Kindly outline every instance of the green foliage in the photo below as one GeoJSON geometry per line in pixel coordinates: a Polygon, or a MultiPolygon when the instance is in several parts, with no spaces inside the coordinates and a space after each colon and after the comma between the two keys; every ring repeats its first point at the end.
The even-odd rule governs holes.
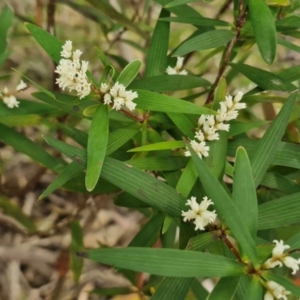
{"type": "MultiPolygon", "coordinates": [[[[299,233],[287,233],[295,224],[299,229],[300,163],[300,150],[299,67],[275,60],[287,49],[299,53],[299,16],[295,15],[299,3],[295,1],[234,0],[233,10],[230,5],[222,7],[210,1],[178,0],[157,0],[153,7],[162,6],[159,15],[151,17],[152,2],[146,1],[135,11],[136,15],[131,19],[130,12],[120,0],[120,11],[109,1],[88,0],[84,3],[63,0],[63,3],[99,25],[106,40],[111,42],[104,47],[91,47],[88,55],[97,57],[86,70],[81,60],[58,38],[36,25],[25,23],[27,31],[56,65],[57,82],[62,82],[64,93],[31,79],[31,74],[16,72],[39,91],[32,94],[38,100],[19,99],[17,92],[9,94],[18,98],[19,107],[8,108],[6,92],[0,86],[0,141],[58,175],[41,194],[39,199],[46,198],[60,188],[89,195],[112,194],[115,204],[142,212],[147,220],[127,247],[84,249],[84,232],[77,220],[71,222],[70,262],[74,281],[79,283],[85,259],[112,266],[129,279],[139,288],[139,294],[152,299],[262,300],[268,289],[268,281],[276,282],[299,298],[300,290],[284,272],[277,272],[267,266],[266,260],[272,257],[273,239],[282,240],[291,248],[280,256],[281,260],[300,249],[299,233]],[[34,141],[17,127],[42,125],[45,135],[34,141]],[[132,48],[131,56],[138,57],[129,63],[127,54],[116,54],[114,47],[115,42],[125,43],[132,48]],[[219,278],[210,294],[201,286],[203,277],[219,278]],[[150,273],[149,281],[143,287],[134,280],[139,272],[150,273]],[[66,61],[70,63],[68,73],[75,66],[75,75],[62,77],[60,68],[66,61]],[[199,14],[208,6],[215,7],[217,17],[199,14]],[[80,94],[84,89],[88,90],[87,96],[80,94]],[[248,91],[244,96],[236,90],[248,91]]],[[[6,195],[0,194],[0,208],[3,213],[16,220],[31,234],[36,234],[36,222],[26,215],[6,195]]],[[[7,49],[8,31],[13,22],[13,11],[6,5],[0,15],[0,65],[6,61],[11,52],[7,49]]],[[[128,294],[130,290],[117,288],[94,290],[95,294],[107,295],[128,294]]]]}

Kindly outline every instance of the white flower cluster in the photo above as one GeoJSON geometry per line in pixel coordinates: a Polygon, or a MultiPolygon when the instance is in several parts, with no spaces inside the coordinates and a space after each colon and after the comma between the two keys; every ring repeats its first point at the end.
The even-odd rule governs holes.
{"type": "Polygon", "coordinates": [[[127,107],[130,111],[134,110],[137,104],[133,102],[134,99],[138,97],[138,96],[137,92],[127,91],[124,85],[117,82],[111,87],[113,88],[109,89],[109,87],[106,83],[102,83],[100,89],[101,93],[104,94],[103,99],[105,104],[109,105],[109,104],[113,103],[113,107],[112,108],[116,110],[120,110],[123,106],[127,107]]]}
{"type": "Polygon", "coordinates": [[[285,249],[289,249],[291,247],[288,245],[284,245],[284,243],[281,239],[280,241],[274,240],[273,242],[277,245],[273,248],[272,253],[272,257],[270,258],[264,263],[263,268],[269,269],[278,266],[282,268],[283,264],[287,267],[293,269],[292,273],[294,276],[299,269],[300,259],[296,259],[290,256],[288,256],[288,253],[284,253],[285,249]]]}
{"type": "Polygon", "coordinates": [[[183,62],[184,58],[182,57],[177,57],[177,62],[175,67],[173,68],[169,66],[167,67],[166,72],[169,75],[187,75],[187,71],[183,69],[182,71],[181,69],[183,65],[183,62]]]}
{"type": "Polygon", "coordinates": [[[59,64],[56,69],[55,72],[59,74],[60,76],[56,81],[60,88],[64,89],[68,87],[69,91],[76,90],[77,94],[81,99],[88,95],[91,91],[91,85],[88,80],[86,74],[88,67],[88,61],[80,61],[80,57],[82,53],[79,49],[72,52],[72,41],[68,40],[63,46],[63,50],[61,52],[61,56],[64,58],[60,60],[59,64]]]}
{"type": "MultiPolygon", "coordinates": [[[[198,123],[198,128],[195,134],[195,138],[199,141],[193,140],[189,143],[193,149],[198,155],[200,158],[209,156],[209,146],[206,145],[206,141],[219,140],[219,135],[216,131],[221,130],[229,131],[230,125],[223,123],[237,118],[238,114],[238,110],[246,108],[246,103],[239,103],[243,96],[243,94],[240,90],[232,100],[232,96],[226,96],[224,101],[220,102],[220,109],[216,112],[219,113],[215,116],[211,115],[203,115],[199,118],[198,123]]],[[[190,150],[185,152],[185,156],[191,156],[190,150]]]]}
{"type": "Polygon", "coordinates": [[[195,230],[199,229],[204,231],[204,227],[210,223],[214,222],[217,216],[216,212],[207,210],[208,207],[214,203],[206,196],[203,199],[200,204],[197,203],[196,198],[197,197],[191,197],[190,201],[188,198],[186,205],[191,207],[190,208],[187,212],[182,211],[182,215],[184,218],[184,222],[194,219],[195,229],[195,230]]]}
{"type": "Polygon", "coordinates": [[[26,83],[25,83],[21,80],[17,87],[16,88],[15,92],[11,93],[9,91],[7,87],[4,87],[3,91],[1,92],[0,90],[0,98],[2,98],[3,102],[10,108],[18,107],[19,105],[19,100],[18,102],[14,94],[21,91],[26,89],[27,87],[26,83]]]}
{"type": "Polygon", "coordinates": [[[291,294],[289,290],[288,292],[284,287],[273,281],[270,281],[266,282],[267,291],[264,296],[264,300],[275,300],[273,299],[279,300],[279,299],[283,300],[287,300],[287,299],[286,295],[291,294]]]}

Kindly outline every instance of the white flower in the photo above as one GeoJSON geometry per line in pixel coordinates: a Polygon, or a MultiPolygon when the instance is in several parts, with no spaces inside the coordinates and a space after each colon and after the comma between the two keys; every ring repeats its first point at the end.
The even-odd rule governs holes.
{"type": "Polygon", "coordinates": [[[104,104],[108,105],[108,104],[112,103],[111,97],[112,96],[108,93],[104,95],[104,104]]]}
{"type": "Polygon", "coordinates": [[[218,112],[218,114],[216,118],[219,122],[228,121],[233,120],[231,119],[236,119],[238,115],[238,110],[246,108],[246,103],[242,103],[238,102],[242,99],[243,95],[243,92],[239,91],[232,101],[232,96],[229,96],[231,95],[225,97],[225,101],[220,102],[220,109],[216,112],[218,112]]]}
{"type": "Polygon", "coordinates": [[[19,84],[17,86],[15,90],[16,91],[12,93],[10,92],[9,91],[7,87],[4,87],[2,94],[0,91],[0,97],[7,106],[9,108],[11,108],[18,107],[20,102],[18,101],[17,100],[15,96],[16,93],[21,91],[27,88],[27,84],[23,81],[21,80],[19,84]]]}
{"type": "Polygon", "coordinates": [[[101,93],[106,93],[108,91],[109,87],[106,83],[101,83],[101,85],[100,89],[101,93]]]}
{"type": "Polygon", "coordinates": [[[10,108],[18,107],[19,105],[19,101],[17,101],[16,97],[14,95],[11,95],[7,96],[3,96],[3,102],[10,108]]]}
{"type": "Polygon", "coordinates": [[[288,292],[284,287],[273,281],[268,281],[266,283],[268,290],[264,296],[264,300],[275,300],[273,299],[280,300],[287,300],[287,299],[286,295],[291,294],[289,290],[288,292]]]}
{"type": "Polygon", "coordinates": [[[200,204],[197,203],[196,198],[197,197],[191,197],[191,200],[188,199],[186,205],[191,207],[190,208],[187,212],[182,211],[182,215],[184,218],[184,222],[194,219],[195,229],[196,230],[198,229],[203,230],[206,225],[214,222],[217,216],[216,212],[207,210],[208,207],[213,204],[213,202],[205,196],[200,204]]]}
{"type": "Polygon", "coordinates": [[[182,57],[177,57],[177,62],[175,68],[173,68],[169,66],[167,67],[166,72],[169,75],[187,75],[187,71],[186,70],[182,70],[180,71],[181,67],[182,69],[183,63],[184,58],[182,57]]]}
{"type": "Polygon", "coordinates": [[[65,58],[70,58],[72,54],[72,41],[68,40],[63,46],[63,50],[61,52],[61,56],[65,58]]]}
{"type": "Polygon", "coordinates": [[[284,253],[285,250],[290,248],[290,246],[288,245],[284,245],[283,239],[279,241],[275,240],[273,241],[276,245],[272,251],[272,257],[270,258],[264,263],[263,267],[267,269],[273,268],[277,266],[281,267],[283,264],[287,267],[292,269],[292,274],[296,274],[296,273],[299,269],[300,259],[296,259],[290,256],[288,256],[288,253],[284,253]]]}
{"type": "Polygon", "coordinates": [[[17,90],[18,92],[27,88],[27,85],[22,79],[16,88],[16,92],[17,90]]]}
{"type": "MultiPolygon", "coordinates": [[[[113,105],[112,109],[119,110],[123,107],[121,106],[126,106],[130,111],[134,110],[137,104],[133,102],[134,99],[138,97],[138,96],[137,92],[127,91],[126,90],[125,86],[117,82],[116,82],[110,90],[109,93],[104,94],[104,103],[107,104],[111,104],[113,101],[113,105]]],[[[108,86],[106,83],[102,83],[100,89],[100,91],[104,93],[108,91],[108,86]]]]}
{"type": "Polygon", "coordinates": [[[59,64],[54,72],[59,73],[60,77],[56,79],[56,83],[64,90],[66,87],[70,91],[75,90],[80,98],[81,99],[85,97],[90,94],[91,90],[91,85],[86,75],[88,68],[89,61],[80,61],[80,57],[82,53],[80,50],[76,50],[72,53],[72,41],[67,41],[63,46],[63,50],[60,55],[65,58],[60,60],[59,64]]]}
{"type": "MultiPolygon", "coordinates": [[[[201,142],[199,143],[194,140],[193,139],[190,143],[190,144],[193,149],[198,155],[201,159],[203,157],[201,156],[207,157],[209,155],[208,150],[209,152],[209,147],[208,145],[207,147],[205,142],[201,142]]],[[[191,156],[190,150],[189,152],[188,149],[185,153],[185,156],[191,156]]]]}

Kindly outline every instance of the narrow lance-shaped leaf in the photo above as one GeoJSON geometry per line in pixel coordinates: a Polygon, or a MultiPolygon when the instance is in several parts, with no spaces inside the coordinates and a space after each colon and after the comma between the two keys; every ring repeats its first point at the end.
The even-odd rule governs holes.
{"type": "Polygon", "coordinates": [[[155,76],[139,79],[134,81],[130,84],[129,89],[144,89],[155,92],[165,92],[183,90],[200,87],[208,87],[212,85],[209,81],[200,77],[196,76],[188,75],[178,75],[174,76],[174,75],[171,76],[167,74],[165,75],[161,75],[155,76]]]}
{"type": "Polygon", "coordinates": [[[234,203],[230,197],[216,177],[212,174],[205,162],[201,159],[199,157],[189,145],[187,145],[189,150],[190,151],[198,173],[198,175],[202,183],[206,193],[209,198],[211,198],[215,205],[217,213],[222,217],[226,224],[230,229],[233,235],[237,241],[240,247],[243,251],[248,257],[253,265],[256,266],[258,265],[258,260],[254,241],[244,221],[240,215],[238,210],[234,203]]]}
{"type": "Polygon", "coordinates": [[[260,141],[258,146],[255,152],[251,157],[250,161],[251,161],[253,175],[255,186],[257,187],[261,181],[271,162],[281,141],[282,135],[283,135],[293,108],[297,97],[297,93],[290,94],[290,96],[269,128],[260,141]]]}
{"type": "Polygon", "coordinates": [[[233,299],[233,297],[236,291],[238,283],[239,283],[239,277],[237,276],[232,278],[230,277],[225,277],[220,279],[209,296],[208,296],[207,300],[211,300],[228,299],[233,299]]]}
{"type": "Polygon", "coordinates": [[[152,92],[143,90],[136,90],[138,94],[138,98],[134,100],[137,104],[137,108],[154,111],[177,113],[194,114],[205,114],[216,115],[216,112],[210,109],[173,97],[152,92]]]}
{"type": "Polygon", "coordinates": [[[43,193],[39,196],[39,200],[40,200],[46,197],[57,189],[61,187],[73,178],[77,176],[81,173],[82,173],[85,168],[85,167],[80,164],[76,163],[78,162],[73,161],[55,178],[43,193]]]}
{"type": "Polygon", "coordinates": [[[259,205],[258,210],[258,229],[260,230],[280,227],[298,223],[300,218],[299,202],[300,192],[282,197],[259,205]]]}
{"type": "Polygon", "coordinates": [[[292,92],[293,91],[297,90],[297,87],[290,82],[290,81],[285,79],[279,75],[274,74],[264,70],[250,66],[245,64],[241,64],[229,63],[229,65],[241,73],[255,83],[261,88],[265,90],[286,91],[292,92]]]}
{"type": "Polygon", "coordinates": [[[258,214],[256,190],[253,179],[252,171],[249,159],[247,154],[244,148],[239,147],[237,151],[235,161],[234,168],[233,189],[232,198],[235,204],[238,209],[240,214],[249,230],[252,236],[253,240],[256,238],[257,228],[257,222],[258,214]]]}
{"type": "Polygon", "coordinates": [[[199,50],[205,50],[215,48],[217,48],[224,45],[233,39],[234,35],[233,33],[227,30],[213,30],[201,34],[190,39],[183,43],[178,48],[175,52],[174,55],[182,56],[188,53],[199,50]]]}
{"type": "Polygon", "coordinates": [[[135,60],[131,62],[122,70],[122,71],[118,77],[117,80],[120,84],[122,84],[126,87],[130,84],[137,75],[141,66],[141,61],[139,60],[135,60]]]}
{"type": "Polygon", "coordinates": [[[34,233],[36,230],[35,224],[33,222],[30,218],[29,216],[25,215],[19,207],[11,202],[8,198],[1,194],[0,195],[0,207],[2,211],[3,209],[4,214],[8,215],[15,219],[18,223],[22,224],[30,233],[34,233]]]}
{"type": "Polygon", "coordinates": [[[32,24],[27,23],[26,26],[32,35],[40,45],[47,53],[53,60],[54,62],[59,63],[60,59],[60,53],[62,49],[63,43],[60,41],[55,37],[48,32],[37,26],[32,24]]]}
{"type": "Polygon", "coordinates": [[[249,10],[251,23],[254,31],[254,36],[263,59],[268,64],[272,64],[275,58],[276,52],[276,43],[277,45],[276,37],[277,39],[276,32],[275,21],[273,17],[269,8],[264,0],[249,0],[248,4],[249,6],[249,10]]]}
{"type": "Polygon", "coordinates": [[[232,259],[217,255],[206,253],[185,250],[144,248],[129,248],[107,248],[95,249],[81,253],[82,256],[92,260],[106,264],[112,265],[116,267],[123,268],[140,272],[145,272],[156,275],[174,277],[215,277],[232,276],[244,274],[246,270],[246,267],[232,259]]]}
{"type": "MultiPolygon", "coordinates": [[[[219,131],[219,140],[210,142],[209,140],[207,143],[210,148],[208,157],[204,157],[203,159],[211,171],[213,175],[214,175],[218,178],[222,178],[225,163],[226,159],[227,146],[228,142],[228,135],[227,131],[219,131]]],[[[213,104],[213,108],[216,112],[220,107],[220,102],[224,101],[227,91],[227,84],[225,78],[221,78],[219,82],[218,86],[215,92],[213,104]]]]}
{"type": "Polygon", "coordinates": [[[186,295],[188,292],[192,284],[194,279],[192,278],[183,278],[165,277],[161,282],[154,294],[151,298],[151,300],[170,300],[168,299],[176,300],[180,300],[185,299],[186,295]]]}
{"type": "MultiPolygon", "coordinates": [[[[151,40],[151,43],[147,55],[146,67],[145,72],[145,77],[149,77],[164,74],[166,70],[167,66],[167,55],[169,39],[170,23],[165,22],[161,21],[157,21],[151,40]]],[[[160,15],[160,17],[169,17],[171,13],[162,8],[160,15]]]]}
{"type": "Polygon", "coordinates": [[[8,31],[12,24],[14,16],[14,12],[12,11],[8,5],[5,5],[0,15],[0,55],[4,54],[7,44],[7,35],[8,31]]]}
{"type": "Polygon", "coordinates": [[[93,118],[89,132],[87,150],[87,162],[86,179],[85,181],[87,190],[92,191],[96,185],[99,179],[103,164],[106,153],[107,146],[108,140],[108,128],[109,124],[108,115],[108,106],[104,105],[100,105],[97,110],[93,118]]]}
{"type": "Polygon", "coordinates": [[[251,280],[247,288],[246,293],[242,296],[244,296],[243,299],[246,300],[261,299],[262,297],[262,285],[258,276],[251,276],[251,280]]]}
{"type": "Polygon", "coordinates": [[[83,240],[83,234],[82,229],[78,221],[73,221],[71,224],[71,243],[70,247],[71,269],[73,274],[73,278],[75,282],[78,282],[82,272],[83,266],[83,259],[77,256],[76,257],[76,252],[81,251],[82,251],[84,247],[83,240]]]}

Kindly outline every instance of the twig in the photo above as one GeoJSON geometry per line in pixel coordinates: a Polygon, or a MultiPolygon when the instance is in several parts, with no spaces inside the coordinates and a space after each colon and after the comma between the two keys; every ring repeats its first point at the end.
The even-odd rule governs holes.
{"type": "Polygon", "coordinates": [[[222,7],[221,7],[219,11],[215,17],[215,19],[219,19],[222,14],[228,9],[232,1],[233,0],[226,0],[222,7]]]}
{"type": "Polygon", "coordinates": [[[227,46],[225,50],[224,58],[222,63],[219,69],[218,74],[210,92],[205,103],[206,104],[210,103],[212,101],[214,94],[214,92],[226,68],[230,58],[233,49],[235,45],[239,39],[241,30],[245,23],[247,14],[248,14],[248,10],[247,9],[243,12],[244,7],[243,3],[244,4],[243,0],[241,0],[239,4],[239,10],[238,15],[235,26],[236,35],[235,36],[227,46]]]}

